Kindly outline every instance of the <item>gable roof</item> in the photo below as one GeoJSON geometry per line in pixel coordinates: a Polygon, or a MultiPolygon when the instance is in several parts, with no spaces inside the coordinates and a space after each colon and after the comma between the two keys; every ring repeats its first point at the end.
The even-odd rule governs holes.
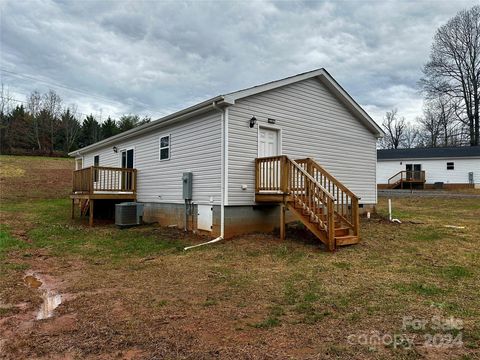
{"type": "Polygon", "coordinates": [[[480,157],[480,146],[469,146],[467,147],[452,147],[430,148],[397,149],[377,150],[377,160],[401,159],[428,158],[448,158],[471,157],[480,157]]]}
{"type": "Polygon", "coordinates": [[[116,142],[139,135],[173,122],[186,120],[198,114],[215,109],[223,108],[227,106],[235,104],[235,101],[244,98],[257,94],[311,78],[317,77],[353,114],[362,124],[378,138],[384,135],[383,131],[375,122],[335,80],[323,67],[315,70],[240,90],[211,98],[200,103],[140,126],[69,153],[70,156],[78,156],[86,152],[92,151],[101,147],[115,144],[116,142]]]}

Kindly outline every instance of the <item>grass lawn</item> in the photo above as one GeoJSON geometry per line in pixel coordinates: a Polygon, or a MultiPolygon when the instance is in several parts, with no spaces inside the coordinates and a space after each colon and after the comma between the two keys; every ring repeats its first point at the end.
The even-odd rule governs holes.
{"type": "Polygon", "coordinates": [[[259,234],[241,237],[185,252],[182,247],[205,240],[182,232],[153,225],[121,230],[109,225],[88,228],[78,220],[71,222],[68,195],[73,164],[72,160],[0,156],[0,163],[0,357],[15,359],[28,358],[87,358],[120,359],[124,358],[249,359],[391,359],[474,359],[480,357],[480,239],[480,198],[393,198],[394,217],[402,219],[402,225],[385,222],[387,199],[379,198],[378,216],[362,220],[362,243],[342,248],[335,253],[327,253],[315,242],[304,240],[302,230],[289,230],[286,241],[281,241],[272,234],[259,234]],[[41,303],[41,291],[24,285],[24,275],[34,272],[64,297],[52,318],[37,321],[34,316],[41,303]],[[452,328],[445,325],[451,317],[462,321],[452,328]],[[465,228],[451,228],[444,225],[460,226],[465,228]],[[398,334],[395,344],[390,338],[398,334]]]}

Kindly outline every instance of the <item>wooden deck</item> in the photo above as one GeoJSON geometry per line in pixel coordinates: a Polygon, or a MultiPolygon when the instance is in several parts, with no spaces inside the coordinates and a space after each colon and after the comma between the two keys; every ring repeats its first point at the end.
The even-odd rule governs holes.
{"type": "Polygon", "coordinates": [[[314,160],[310,158],[293,160],[284,155],[256,159],[256,190],[255,201],[263,203],[277,203],[281,205],[280,226],[280,235],[283,240],[285,236],[285,210],[289,210],[321,241],[325,244],[328,250],[332,251],[338,246],[359,243],[359,198],[322,167],[314,160]]]}
{"type": "Polygon", "coordinates": [[[399,188],[402,189],[409,189],[413,187],[417,187],[419,186],[423,189],[425,186],[426,177],[425,176],[425,171],[408,171],[404,170],[397,173],[388,179],[388,188],[393,189],[399,188]]]}
{"type": "Polygon", "coordinates": [[[88,212],[89,218],[89,223],[92,227],[94,216],[94,206],[95,200],[115,200],[136,201],[136,196],[137,174],[137,169],[108,167],[93,166],[77,170],[73,172],[72,190],[70,197],[72,201],[72,220],[75,215],[75,205],[78,204],[80,208],[80,214],[85,216],[88,212]]]}

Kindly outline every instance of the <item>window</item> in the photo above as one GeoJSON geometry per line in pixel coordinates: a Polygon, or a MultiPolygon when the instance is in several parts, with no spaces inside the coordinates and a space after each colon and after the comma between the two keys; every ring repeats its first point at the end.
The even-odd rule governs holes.
{"type": "Polygon", "coordinates": [[[161,161],[164,160],[169,160],[170,158],[170,135],[165,135],[167,136],[161,136],[159,142],[159,158],[161,161]]]}
{"type": "Polygon", "coordinates": [[[454,170],[454,162],[447,162],[447,170],[454,170]]]}
{"type": "MultiPolygon", "coordinates": [[[[99,166],[99,162],[100,160],[99,155],[95,155],[94,158],[94,165],[95,167],[99,166]]],[[[94,180],[95,182],[98,181],[98,171],[99,170],[95,169],[94,174],[94,180]]]]}
{"type": "Polygon", "coordinates": [[[76,170],[79,170],[83,168],[83,158],[77,158],[75,162],[76,166],[76,170]]]}

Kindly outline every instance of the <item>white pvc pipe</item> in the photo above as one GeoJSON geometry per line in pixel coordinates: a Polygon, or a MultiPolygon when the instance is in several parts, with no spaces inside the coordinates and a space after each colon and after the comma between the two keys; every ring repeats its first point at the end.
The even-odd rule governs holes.
{"type": "Polygon", "coordinates": [[[217,238],[207,242],[190,246],[184,248],[184,251],[194,248],[210,244],[215,243],[224,239],[223,238],[222,236],[217,237],[217,238]]]}
{"type": "Polygon", "coordinates": [[[388,199],[388,203],[389,215],[389,221],[392,221],[392,210],[391,199],[388,199]]]}
{"type": "Polygon", "coordinates": [[[401,224],[402,222],[398,219],[392,219],[392,204],[391,199],[388,199],[389,213],[389,221],[391,222],[395,222],[401,224]]]}

